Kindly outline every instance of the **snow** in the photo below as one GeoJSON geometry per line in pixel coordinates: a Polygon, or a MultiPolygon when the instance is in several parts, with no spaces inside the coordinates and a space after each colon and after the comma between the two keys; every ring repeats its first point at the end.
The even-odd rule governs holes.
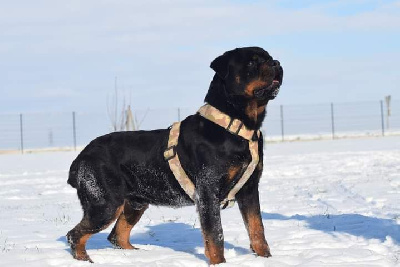
{"type": "MultiPolygon", "coordinates": [[[[262,216],[273,258],[259,258],[250,252],[248,237],[237,206],[221,212],[225,239],[225,256],[228,262],[220,266],[400,266],[400,136],[390,137],[270,144],[265,149],[265,169],[260,186],[262,216]]],[[[77,154],[73,152],[53,152],[21,155],[0,155],[0,265],[5,266],[191,266],[207,266],[198,218],[194,206],[178,209],[150,207],[132,232],[131,241],[139,250],[130,251],[113,249],[106,239],[111,227],[92,237],[88,243],[88,253],[95,263],[81,262],[72,259],[64,235],[80,221],[82,213],[75,190],[66,183],[69,165],[77,154]]]]}

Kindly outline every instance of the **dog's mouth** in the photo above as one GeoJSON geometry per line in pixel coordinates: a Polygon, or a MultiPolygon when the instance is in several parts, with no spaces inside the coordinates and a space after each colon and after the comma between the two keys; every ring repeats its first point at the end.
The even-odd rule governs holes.
{"type": "Polygon", "coordinates": [[[275,98],[278,94],[280,89],[281,82],[279,80],[275,79],[274,79],[270,85],[256,89],[257,90],[254,90],[254,97],[260,100],[271,100],[275,98]]]}
{"type": "Polygon", "coordinates": [[[273,69],[265,67],[260,75],[268,77],[271,73],[271,71],[274,75],[271,83],[265,86],[262,86],[253,91],[254,95],[255,98],[259,100],[271,100],[275,98],[278,94],[283,80],[283,69],[280,65],[280,61],[274,60],[272,68],[273,69]]]}

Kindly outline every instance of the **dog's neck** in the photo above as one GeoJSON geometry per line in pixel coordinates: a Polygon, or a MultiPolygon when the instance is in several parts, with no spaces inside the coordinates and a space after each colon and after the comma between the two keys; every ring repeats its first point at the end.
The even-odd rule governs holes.
{"type": "Polygon", "coordinates": [[[261,126],[266,114],[266,105],[259,105],[256,100],[249,100],[241,96],[231,96],[226,92],[225,85],[224,81],[216,75],[215,75],[212,82],[211,82],[209,90],[205,98],[205,102],[213,106],[221,111],[226,114],[232,117],[242,121],[246,127],[252,130],[258,130],[261,126]]]}

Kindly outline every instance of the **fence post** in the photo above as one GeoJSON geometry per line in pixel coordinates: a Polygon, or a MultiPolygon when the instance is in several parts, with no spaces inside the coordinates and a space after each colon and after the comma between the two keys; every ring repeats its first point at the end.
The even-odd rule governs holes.
{"type": "Polygon", "coordinates": [[[24,151],[24,147],[23,132],[23,116],[24,115],[20,114],[20,138],[21,152],[23,155],[24,151]]]}
{"type": "Polygon", "coordinates": [[[332,102],[331,104],[331,116],[332,132],[332,138],[334,141],[335,137],[335,129],[334,114],[334,106],[332,102]]]}
{"type": "Polygon", "coordinates": [[[284,141],[284,120],[283,109],[283,105],[280,105],[280,109],[281,125],[281,129],[282,141],[284,141]]]}
{"type": "Polygon", "coordinates": [[[386,135],[385,134],[384,129],[384,117],[383,106],[383,102],[384,101],[380,100],[381,114],[381,122],[382,132],[382,136],[386,135]]]}
{"type": "Polygon", "coordinates": [[[74,147],[74,151],[76,151],[76,117],[75,112],[72,112],[73,126],[73,137],[74,147]]]}
{"type": "Polygon", "coordinates": [[[178,108],[178,122],[180,122],[181,121],[180,108],[178,108]]]}

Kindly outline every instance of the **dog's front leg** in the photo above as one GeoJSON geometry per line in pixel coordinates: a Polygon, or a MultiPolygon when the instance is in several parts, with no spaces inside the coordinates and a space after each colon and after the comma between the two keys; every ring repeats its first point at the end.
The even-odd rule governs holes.
{"type": "Polygon", "coordinates": [[[197,190],[196,200],[196,204],[200,219],[205,249],[205,255],[209,260],[211,264],[217,264],[225,262],[224,253],[224,240],[220,214],[220,207],[218,199],[215,190],[208,187],[204,188],[200,186],[201,190],[197,190]]]}
{"type": "Polygon", "coordinates": [[[236,197],[245,225],[249,235],[250,240],[251,248],[258,256],[269,257],[271,256],[269,247],[267,242],[265,238],[264,229],[260,211],[260,206],[259,199],[258,186],[252,185],[239,192],[236,197]]]}

